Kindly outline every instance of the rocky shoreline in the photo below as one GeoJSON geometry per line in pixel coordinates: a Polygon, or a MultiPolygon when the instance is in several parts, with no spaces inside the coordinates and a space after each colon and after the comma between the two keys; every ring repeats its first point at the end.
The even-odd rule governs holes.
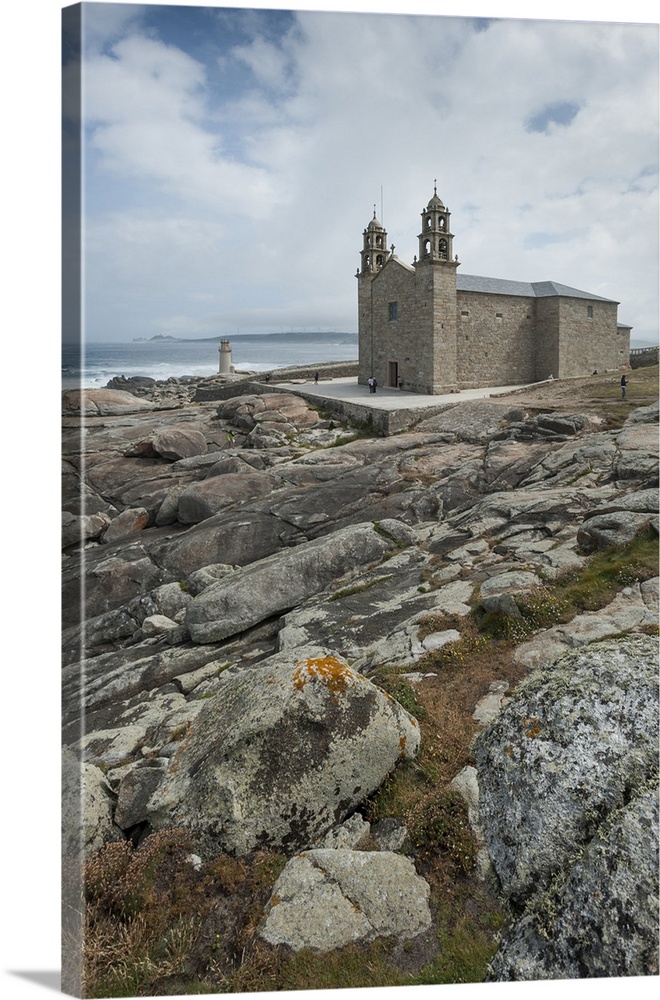
{"type": "Polygon", "coordinates": [[[304,382],[313,380],[316,372],[320,373],[321,381],[336,378],[357,376],[358,361],[346,361],[312,365],[295,366],[260,372],[248,370],[237,370],[230,374],[219,374],[212,377],[187,375],[160,380],[143,376],[116,376],[108,382],[105,388],[124,392],[165,405],[170,404],[174,405],[195,401],[201,402],[230,397],[232,387],[236,389],[238,394],[244,392],[247,385],[267,385],[271,383],[295,380],[304,382]]]}
{"type": "MultiPolygon", "coordinates": [[[[658,403],[633,409],[617,427],[590,408],[531,408],[517,398],[458,402],[391,437],[370,436],[287,391],[250,392],[213,400],[213,385],[168,383],[63,393],[63,643],[64,845],[73,872],[107,844],[146,844],[151,833],[190,829],[201,869],[221,853],[239,859],[262,849],[278,852],[285,864],[265,899],[251,939],[263,948],[325,952],[383,939],[418,957],[418,968],[441,949],[437,932],[440,903],[405,814],[372,822],[367,804],[422,755],[429,730],[413,710],[442,685],[441,657],[463,648],[469,624],[488,616],[515,631],[534,598],[570,571],[580,574],[593,556],[658,534],[658,403]]],[[[622,567],[618,591],[606,605],[524,633],[510,648],[511,675],[484,674],[462,715],[473,739],[441,794],[457,791],[465,802],[475,853],[469,877],[496,895],[507,918],[485,975],[496,980],[657,975],[657,578],[622,567]]],[[[83,937],[75,876],[68,897],[74,939],[83,937]]],[[[68,978],[75,984],[85,975],[73,960],[68,978]]]]}

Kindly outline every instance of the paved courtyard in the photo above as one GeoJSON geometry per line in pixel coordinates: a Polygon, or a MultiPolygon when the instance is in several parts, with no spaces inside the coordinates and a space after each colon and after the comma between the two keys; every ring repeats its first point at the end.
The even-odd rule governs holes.
{"type": "Polygon", "coordinates": [[[442,395],[424,395],[394,388],[378,387],[376,393],[370,393],[369,388],[358,384],[356,376],[321,380],[317,385],[312,381],[291,381],[275,383],[292,392],[298,391],[307,396],[317,396],[321,399],[335,399],[383,410],[422,408],[487,397],[517,390],[524,387],[520,385],[466,389],[459,392],[442,395]]]}

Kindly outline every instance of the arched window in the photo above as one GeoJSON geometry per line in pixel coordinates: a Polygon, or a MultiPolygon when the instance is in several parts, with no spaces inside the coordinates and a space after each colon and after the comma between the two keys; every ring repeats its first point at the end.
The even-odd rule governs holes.
{"type": "Polygon", "coordinates": [[[424,241],[423,248],[424,257],[428,257],[430,254],[430,239],[429,241],[428,239],[424,241]]]}
{"type": "Polygon", "coordinates": [[[432,220],[431,216],[427,216],[426,221],[426,229],[431,229],[432,227],[432,220]]]}
{"type": "Polygon", "coordinates": [[[382,255],[378,255],[376,259],[376,264],[378,268],[382,268],[384,264],[384,256],[382,255]]]}
{"type": "Polygon", "coordinates": [[[447,241],[444,239],[440,239],[438,246],[440,260],[441,259],[447,260],[447,241]]]}
{"type": "Polygon", "coordinates": [[[438,227],[440,231],[444,231],[445,229],[445,221],[444,217],[439,218],[438,227]]]}

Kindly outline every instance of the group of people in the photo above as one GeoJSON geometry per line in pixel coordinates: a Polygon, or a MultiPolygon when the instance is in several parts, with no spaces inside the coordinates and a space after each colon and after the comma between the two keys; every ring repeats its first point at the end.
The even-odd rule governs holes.
{"type": "MultiPolygon", "coordinates": [[[[375,393],[378,385],[378,383],[375,377],[372,376],[367,379],[367,383],[369,387],[370,392],[375,393]]],[[[400,391],[403,387],[403,378],[399,376],[397,380],[397,387],[400,391]]]]}

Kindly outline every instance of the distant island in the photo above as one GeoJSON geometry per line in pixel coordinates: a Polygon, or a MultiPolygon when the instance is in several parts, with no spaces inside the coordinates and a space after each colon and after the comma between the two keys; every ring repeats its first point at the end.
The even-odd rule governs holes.
{"type": "Polygon", "coordinates": [[[168,335],[155,335],[150,338],[133,338],[133,342],[145,342],[218,343],[223,339],[248,341],[262,340],[297,341],[301,342],[313,340],[315,341],[342,338],[341,343],[356,343],[358,333],[333,331],[315,332],[308,331],[304,332],[297,332],[291,331],[287,332],[264,334],[237,334],[233,336],[225,335],[216,335],[212,337],[198,338],[177,337],[168,335]]]}
{"type": "Polygon", "coordinates": [[[139,337],[137,338],[133,338],[133,342],[140,342],[163,341],[181,341],[187,338],[180,338],[168,335],[155,335],[150,338],[139,337]]]}

